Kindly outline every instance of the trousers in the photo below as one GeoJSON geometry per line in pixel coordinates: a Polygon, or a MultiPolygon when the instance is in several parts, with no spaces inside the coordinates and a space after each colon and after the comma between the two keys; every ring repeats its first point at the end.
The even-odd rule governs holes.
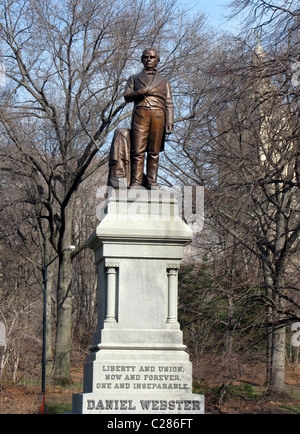
{"type": "Polygon", "coordinates": [[[133,115],[131,132],[132,134],[132,147],[131,166],[132,170],[131,185],[142,185],[143,181],[144,165],[145,155],[147,151],[147,167],[146,174],[148,186],[157,186],[157,177],[159,158],[159,154],[161,150],[164,138],[166,118],[164,110],[160,108],[151,108],[137,107],[133,115]]]}

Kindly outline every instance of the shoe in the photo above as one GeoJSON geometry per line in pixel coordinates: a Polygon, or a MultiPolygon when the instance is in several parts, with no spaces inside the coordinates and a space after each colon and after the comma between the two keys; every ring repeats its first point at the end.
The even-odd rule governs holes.
{"type": "Polygon", "coordinates": [[[133,183],[133,185],[132,183],[129,187],[129,189],[145,189],[145,187],[141,186],[143,185],[133,183]]]}
{"type": "Polygon", "coordinates": [[[148,185],[147,188],[149,190],[160,190],[161,189],[160,186],[156,185],[148,185]]]}

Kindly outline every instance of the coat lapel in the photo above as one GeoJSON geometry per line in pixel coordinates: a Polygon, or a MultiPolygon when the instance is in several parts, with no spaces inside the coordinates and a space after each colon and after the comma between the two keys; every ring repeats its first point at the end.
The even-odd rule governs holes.
{"type": "Polygon", "coordinates": [[[151,83],[150,88],[150,90],[156,88],[160,84],[163,79],[163,77],[158,73],[156,73],[153,79],[152,83],[151,84],[152,77],[148,75],[147,74],[144,69],[143,70],[138,76],[138,80],[145,86],[149,86],[150,82],[151,83]]]}
{"type": "Polygon", "coordinates": [[[138,76],[138,80],[145,86],[149,85],[149,77],[145,71],[144,68],[143,70],[138,76]]]}
{"type": "Polygon", "coordinates": [[[150,90],[155,88],[158,87],[164,78],[160,75],[158,74],[160,73],[156,73],[154,77],[153,81],[150,87],[150,90]]]}

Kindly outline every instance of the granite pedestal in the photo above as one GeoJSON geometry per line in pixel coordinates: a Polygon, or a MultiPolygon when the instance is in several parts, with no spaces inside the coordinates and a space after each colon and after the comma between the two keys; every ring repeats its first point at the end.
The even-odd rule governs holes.
{"type": "Polygon", "coordinates": [[[128,414],[132,413],[149,414],[199,414],[204,413],[204,396],[192,393],[192,365],[183,342],[182,333],[177,319],[178,273],[184,247],[192,240],[192,232],[178,215],[176,201],[168,192],[139,190],[114,190],[108,200],[99,225],[88,241],[88,245],[95,253],[95,261],[98,273],[98,323],[91,350],[84,367],[84,378],[83,393],[73,395],[73,413],[88,414],[128,414]]]}

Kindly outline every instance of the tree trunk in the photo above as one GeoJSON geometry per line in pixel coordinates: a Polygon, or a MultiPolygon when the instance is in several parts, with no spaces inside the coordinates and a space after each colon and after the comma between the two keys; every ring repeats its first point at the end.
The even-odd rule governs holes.
{"type": "Polygon", "coordinates": [[[57,305],[57,318],[56,341],[54,368],[54,379],[55,383],[63,385],[71,384],[70,369],[70,351],[71,329],[72,298],[71,291],[71,287],[72,265],[69,257],[67,260],[66,254],[60,266],[60,270],[57,305]]]}
{"type": "Polygon", "coordinates": [[[267,320],[270,324],[272,320],[273,325],[267,327],[267,369],[266,384],[268,392],[278,394],[284,393],[285,388],[285,354],[286,332],[286,326],[279,326],[280,320],[284,319],[283,315],[280,312],[284,306],[284,301],[280,295],[284,287],[283,279],[277,279],[277,282],[273,277],[272,271],[267,263],[263,263],[264,278],[266,289],[266,294],[270,301],[267,308],[268,310],[268,315],[267,320]],[[278,288],[275,291],[271,288],[278,288]]]}
{"type": "Polygon", "coordinates": [[[61,245],[61,251],[64,252],[59,259],[59,268],[57,294],[57,316],[56,339],[54,366],[54,383],[62,385],[67,385],[72,383],[70,372],[70,358],[71,336],[72,297],[71,285],[72,279],[72,263],[69,251],[63,251],[71,244],[72,232],[73,210],[74,199],[71,198],[68,206],[65,211],[65,228],[63,238],[61,245]]]}
{"type": "Polygon", "coordinates": [[[48,267],[47,274],[47,283],[46,306],[46,378],[49,378],[51,374],[53,366],[52,365],[52,357],[53,359],[52,350],[52,300],[53,278],[53,263],[48,267]]]}
{"type": "Polygon", "coordinates": [[[272,343],[271,366],[271,374],[270,378],[269,391],[272,393],[280,394],[285,392],[285,353],[286,331],[286,326],[279,328],[275,329],[272,334],[272,343]]]}
{"type": "Polygon", "coordinates": [[[280,394],[285,392],[285,364],[286,350],[285,346],[286,342],[286,326],[281,326],[281,321],[285,320],[284,313],[285,301],[282,296],[284,293],[285,284],[284,279],[284,261],[282,253],[285,248],[286,233],[285,218],[282,209],[286,209],[286,202],[288,199],[288,195],[283,196],[282,192],[277,184],[275,187],[275,194],[277,209],[275,221],[276,225],[276,236],[274,258],[273,298],[276,307],[276,311],[274,315],[275,326],[272,332],[272,346],[271,361],[272,365],[271,370],[270,386],[269,387],[271,392],[280,394]]]}
{"type": "Polygon", "coordinates": [[[226,367],[227,370],[229,370],[231,359],[233,344],[234,331],[233,322],[234,307],[232,295],[228,294],[228,298],[227,319],[227,328],[225,336],[225,341],[223,353],[223,362],[226,367]]]}
{"type": "MultiPolygon", "coordinates": [[[[266,329],[267,334],[266,357],[266,378],[265,385],[268,389],[270,387],[272,366],[272,342],[273,330],[272,326],[268,325],[266,329]]],[[[263,263],[264,280],[266,288],[266,295],[268,299],[272,301],[272,294],[273,280],[271,271],[269,266],[265,263],[263,263]]],[[[267,305],[267,322],[270,323],[272,316],[272,311],[273,307],[271,305],[271,301],[267,305]]]]}

